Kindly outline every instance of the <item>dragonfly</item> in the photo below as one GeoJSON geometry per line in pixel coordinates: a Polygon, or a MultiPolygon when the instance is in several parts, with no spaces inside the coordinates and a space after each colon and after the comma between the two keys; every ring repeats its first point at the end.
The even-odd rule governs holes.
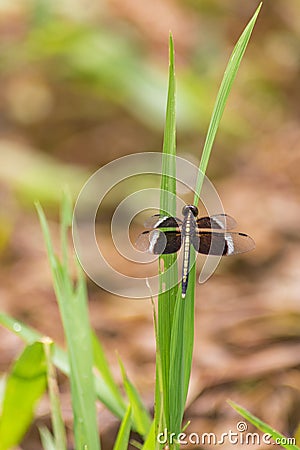
{"type": "Polygon", "coordinates": [[[145,223],[145,227],[150,229],[141,233],[136,242],[136,248],[141,251],[159,255],[176,253],[183,247],[182,279],[181,283],[182,287],[182,298],[184,299],[187,291],[190,268],[191,245],[199,253],[207,255],[222,256],[230,256],[250,251],[254,249],[255,243],[253,239],[247,234],[240,232],[231,232],[237,225],[235,219],[226,214],[219,214],[197,218],[199,213],[198,208],[194,205],[185,205],[182,210],[183,220],[175,217],[157,214],[149,218],[145,223]]]}

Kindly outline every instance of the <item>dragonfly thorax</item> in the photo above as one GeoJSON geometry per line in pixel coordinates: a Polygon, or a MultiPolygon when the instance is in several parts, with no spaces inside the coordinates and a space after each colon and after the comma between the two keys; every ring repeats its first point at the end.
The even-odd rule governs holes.
{"type": "Polygon", "coordinates": [[[183,216],[187,217],[189,213],[192,212],[193,216],[196,217],[198,216],[198,208],[194,205],[185,205],[182,210],[182,212],[183,216]]]}

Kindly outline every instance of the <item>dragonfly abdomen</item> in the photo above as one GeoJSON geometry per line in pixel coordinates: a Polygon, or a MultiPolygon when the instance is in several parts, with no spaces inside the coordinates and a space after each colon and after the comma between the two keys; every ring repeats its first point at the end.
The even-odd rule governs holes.
{"type": "Polygon", "coordinates": [[[190,257],[191,237],[194,235],[196,227],[196,222],[192,211],[189,211],[185,217],[183,223],[182,229],[183,245],[184,254],[183,254],[182,277],[182,298],[185,298],[188,284],[189,273],[190,267],[190,257]]]}

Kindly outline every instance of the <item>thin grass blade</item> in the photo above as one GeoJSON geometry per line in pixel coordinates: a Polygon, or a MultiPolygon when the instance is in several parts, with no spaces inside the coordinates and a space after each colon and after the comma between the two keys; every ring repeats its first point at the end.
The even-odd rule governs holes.
{"type": "Polygon", "coordinates": [[[47,369],[47,378],[49,395],[51,408],[51,412],[52,428],[53,428],[55,449],[58,450],[66,450],[67,446],[67,441],[65,429],[63,420],[62,415],[60,403],[59,392],[54,365],[52,364],[53,341],[48,338],[44,338],[43,342],[46,359],[47,369]]]}
{"type": "MultiPolygon", "coordinates": [[[[100,450],[100,445],[96,415],[96,397],[94,379],[92,372],[93,360],[93,352],[91,338],[91,330],[88,316],[87,301],[85,285],[83,278],[78,280],[78,286],[74,289],[69,273],[69,269],[64,256],[62,264],[55,255],[47,223],[45,216],[41,207],[37,204],[37,208],[46,244],[53,277],[53,283],[62,319],[63,325],[68,347],[68,352],[70,364],[70,376],[72,400],[72,405],[74,416],[74,432],[76,448],[90,448],[94,450],[100,450]]],[[[67,235],[62,238],[62,255],[67,255],[67,235]]],[[[63,223],[62,231],[67,232],[67,225],[63,223]]],[[[63,211],[61,217],[68,217],[67,213],[63,211]]],[[[64,208],[66,208],[66,202],[63,202],[64,208]]]]}
{"type": "Polygon", "coordinates": [[[125,403],[120,391],[114,379],[112,374],[106,357],[103,349],[101,343],[93,331],[92,336],[93,349],[94,357],[94,364],[96,369],[99,373],[99,376],[103,379],[103,383],[107,386],[105,387],[111,391],[111,395],[118,404],[120,410],[125,410],[125,403]]]}
{"type": "Polygon", "coordinates": [[[160,201],[160,206],[162,214],[170,210],[171,215],[175,215],[176,211],[176,197],[175,199],[176,191],[176,97],[175,74],[175,62],[174,45],[172,35],[170,35],[169,42],[169,70],[168,91],[166,117],[163,145],[162,162],[161,196],[160,201]],[[169,197],[168,193],[174,194],[169,197]]]}
{"type": "Polygon", "coordinates": [[[203,180],[203,175],[205,175],[211,152],[218,128],[225,108],[226,102],[244,54],[251,36],[255,24],[262,5],[262,3],[260,3],[253,16],[244,30],[237,43],[234,48],[224,74],[217,96],[212,115],[207,134],[201,158],[198,177],[195,190],[194,204],[198,206],[203,180]]]}
{"type": "Polygon", "coordinates": [[[185,367],[183,366],[184,362],[183,358],[184,356],[183,330],[184,316],[186,301],[181,298],[180,291],[177,298],[174,316],[171,339],[170,375],[169,386],[170,410],[170,421],[168,431],[177,435],[179,434],[181,426],[181,422],[183,414],[185,401],[184,400],[184,375],[185,367]]]}
{"type": "MultiPolygon", "coordinates": [[[[175,304],[178,286],[177,285],[178,275],[176,254],[159,256],[159,271],[160,293],[158,297],[158,340],[160,361],[156,364],[161,366],[161,381],[159,378],[160,374],[156,373],[156,409],[155,413],[156,429],[158,434],[163,415],[163,422],[169,423],[169,380],[170,358],[170,345],[172,324],[175,304]],[[162,390],[159,384],[162,383],[162,390]]],[[[160,209],[162,214],[176,215],[176,132],[175,87],[175,75],[174,46],[172,37],[170,34],[169,49],[169,71],[168,92],[165,127],[163,146],[160,209]]]]}
{"type": "MultiPolygon", "coordinates": [[[[191,268],[187,293],[184,302],[178,294],[176,304],[171,337],[171,353],[169,393],[170,431],[178,434],[180,430],[189,383],[191,369],[194,337],[194,295],[196,280],[195,260],[196,256],[194,249],[191,249],[191,268]]],[[[195,190],[194,203],[196,206],[199,201],[204,175],[207,167],[216,133],[221,119],[230,90],[248,43],[261,6],[260,5],[239,39],[232,54],[224,75],[216,101],[209,127],[200,163],[199,172],[195,190]]]]}
{"type": "MultiPolygon", "coordinates": [[[[224,74],[216,100],[208,130],[199,166],[199,172],[196,184],[194,199],[194,204],[198,206],[202,186],[215,138],[230,91],[249,41],[260,10],[263,3],[261,3],[241,35],[232,53],[224,74]]],[[[184,332],[183,336],[185,341],[185,345],[186,351],[184,355],[184,363],[185,369],[184,382],[185,396],[186,396],[189,382],[192,359],[194,332],[194,295],[196,283],[196,265],[192,263],[189,278],[189,283],[185,301],[188,306],[185,313],[184,332]]],[[[191,247],[191,260],[195,261],[196,255],[194,249],[191,247]]]]}
{"type": "Polygon", "coordinates": [[[132,416],[135,424],[136,430],[140,435],[146,438],[149,432],[151,425],[151,419],[149,414],[142,402],[136,388],[129,379],[127,375],[123,363],[119,357],[119,362],[123,380],[124,388],[129,400],[130,406],[131,404],[132,416]]]}
{"type": "Polygon", "coordinates": [[[113,450],[126,450],[128,449],[130,433],[132,421],[131,420],[131,405],[128,405],[128,407],[125,414],[118,433],[117,438],[114,445],[113,450]]]}
{"type": "Polygon", "coordinates": [[[153,314],[153,319],[155,335],[156,345],[156,375],[155,396],[156,400],[155,409],[155,417],[152,423],[150,431],[145,441],[144,446],[146,448],[159,450],[161,446],[155,438],[155,436],[162,432],[166,427],[166,423],[165,416],[163,408],[163,403],[161,400],[163,397],[163,385],[162,368],[160,350],[160,345],[158,333],[158,326],[156,310],[154,300],[151,295],[151,299],[153,314]]]}
{"type": "Polygon", "coordinates": [[[268,433],[272,437],[274,441],[282,447],[288,450],[300,450],[298,446],[290,444],[287,437],[286,437],[258,418],[252,414],[244,408],[234,402],[230,400],[227,400],[228,404],[243,417],[251,423],[257,428],[264,433],[268,433]],[[275,441],[278,439],[278,442],[275,441]]]}
{"type": "Polygon", "coordinates": [[[55,444],[54,439],[48,428],[44,427],[40,427],[39,430],[41,440],[43,447],[44,450],[57,450],[55,444]]]}
{"type": "Polygon", "coordinates": [[[142,450],[152,450],[157,448],[157,444],[155,430],[155,421],[153,421],[149,432],[147,437],[142,447],[142,450]]]}

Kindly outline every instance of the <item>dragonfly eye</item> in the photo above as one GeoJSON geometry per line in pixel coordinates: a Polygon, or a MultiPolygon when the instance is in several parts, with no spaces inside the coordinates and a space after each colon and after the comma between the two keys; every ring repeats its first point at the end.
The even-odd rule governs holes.
{"type": "Polygon", "coordinates": [[[182,210],[182,212],[183,216],[187,216],[190,210],[192,213],[195,217],[198,216],[198,208],[194,205],[185,205],[182,210]]]}

